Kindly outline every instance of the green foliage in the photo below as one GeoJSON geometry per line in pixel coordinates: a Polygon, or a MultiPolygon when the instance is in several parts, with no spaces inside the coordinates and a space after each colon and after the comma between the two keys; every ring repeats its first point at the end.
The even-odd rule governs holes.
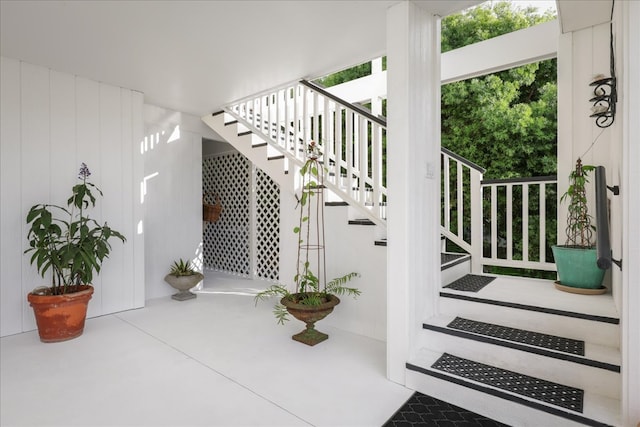
{"type": "MultiPolygon", "coordinates": [[[[468,80],[442,85],[442,146],[487,169],[484,179],[501,179],[555,175],[557,170],[557,108],[556,59],[531,64],[468,80]]],[[[540,17],[533,8],[520,9],[507,2],[497,2],[470,9],[462,13],[448,16],[442,20],[442,51],[444,52],[544,22],[555,17],[549,11],[540,17]]],[[[530,194],[529,254],[535,254],[540,240],[538,222],[539,215],[546,215],[549,219],[546,224],[546,242],[554,242],[556,226],[555,199],[551,193],[547,195],[547,212],[530,211],[537,209],[537,203],[542,194],[530,194]]],[[[522,223],[520,217],[515,217],[512,230],[506,230],[505,210],[498,209],[498,236],[506,239],[506,233],[516,234],[521,233],[522,223]]],[[[498,195],[498,206],[506,206],[506,194],[501,191],[498,195]]],[[[522,211],[521,201],[514,195],[514,212],[522,211]]],[[[518,258],[524,250],[518,242],[514,248],[514,258],[518,258]]],[[[552,256],[549,246],[547,260],[552,256]]]]}
{"type": "MultiPolygon", "coordinates": [[[[346,286],[347,282],[359,277],[358,273],[352,272],[340,277],[332,279],[327,283],[320,279],[320,266],[312,266],[309,256],[309,247],[305,247],[305,241],[308,242],[312,227],[310,219],[313,214],[318,214],[318,210],[311,208],[310,200],[322,191],[323,180],[319,172],[325,172],[318,159],[319,155],[319,148],[313,140],[308,147],[308,157],[300,171],[303,178],[299,203],[300,208],[299,223],[292,231],[299,236],[297,242],[298,246],[297,259],[298,269],[293,279],[294,285],[294,292],[289,291],[286,285],[280,284],[273,285],[255,295],[255,302],[261,301],[271,297],[286,298],[298,304],[313,306],[318,306],[328,301],[330,295],[342,296],[347,295],[355,298],[362,293],[359,289],[346,286]]],[[[283,324],[288,318],[289,313],[282,304],[276,303],[273,312],[279,324],[283,324]]],[[[324,248],[313,248],[317,250],[324,250],[324,248]]],[[[320,205],[318,209],[324,209],[320,205]]]]}
{"type": "Polygon", "coordinates": [[[327,76],[316,80],[315,83],[318,83],[325,87],[330,87],[356,79],[366,76],[371,74],[371,62],[365,62],[367,63],[360,64],[350,68],[327,76]]]}
{"type": "Polygon", "coordinates": [[[49,204],[36,204],[27,213],[26,221],[30,226],[28,233],[29,247],[24,253],[33,253],[30,259],[31,264],[35,264],[43,278],[50,268],[52,272],[51,294],[57,295],[73,292],[77,285],[92,283],[93,273],[99,274],[104,259],[108,258],[111,248],[109,240],[115,238],[126,241],[123,235],[109,227],[106,222],[102,226],[85,214],[86,209],[95,206],[96,199],[91,190],[103,195],[101,191],[86,179],[91,174],[83,162],[79,176],[83,183],[73,186],[72,195],[67,201],[67,208],[49,204]]]}
{"type": "Polygon", "coordinates": [[[500,1],[485,4],[478,7],[468,9],[460,13],[447,16],[442,20],[441,31],[441,51],[445,52],[535,25],[555,18],[555,14],[548,11],[542,15],[537,15],[536,9],[532,7],[520,8],[507,1],[500,1]]]}
{"type": "Polygon", "coordinates": [[[567,190],[561,197],[561,202],[568,201],[568,211],[566,232],[567,238],[567,245],[575,247],[585,248],[589,248],[593,246],[592,240],[595,227],[591,223],[592,217],[588,212],[586,192],[586,184],[589,182],[588,177],[589,173],[595,170],[595,166],[582,164],[580,159],[578,159],[574,168],[569,175],[569,186],[567,190]]]}
{"type": "Polygon", "coordinates": [[[190,276],[196,274],[196,273],[192,266],[190,261],[184,261],[181,257],[178,261],[174,261],[173,265],[171,267],[170,274],[178,277],[181,276],[190,276]]]}

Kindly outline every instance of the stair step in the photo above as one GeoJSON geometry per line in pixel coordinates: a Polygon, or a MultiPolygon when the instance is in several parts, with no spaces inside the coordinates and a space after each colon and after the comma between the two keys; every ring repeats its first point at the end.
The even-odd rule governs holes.
{"type": "MultiPolygon", "coordinates": [[[[600,345],[571,338],[473,320],[466,318],[441,315],[428,320],[423,325],[423,329],[450,336],[449,341],[437,338],[428,338],[429,348],[438,348],[444,350],[455,347],[472,345],[456,339],[458,338],[483,343],[484,348],[462,349],[456,353],[467,352],[481,357],[485,351],[489,360],[496,346],[500,346],[505,359],[508,351],[515,350],[545,357],[529,357],[530,362],[521,362],[525,355],[515,356],[518,360],[512,363],[536,363],[540,361],[544,361],[548,358],[594,368],[598,368],[616,374],[598,373],[590,376],[598,375],[598,387],[604,387],[604,381],[617,381],[620,370],[620,354],[619,349],[600,345]],[[446,345],[445,341],[455,343],[446,345]]],[[[617,398],[616,385],[611,385],[612,392],[600,392],[617,398]]],[[[529,372],[533,372],[539,367],[531,366],[529,372]]],[[[561,363],[565,367],[572,368],[571,364],[561,363]]],[[[547,369],[549,375],[553,374],[551,369],[547,369]]],[[[579,375],[585,374],[589,376],[588,370],[579,375]]]]}
{"type": "Polygon", "coordinates": [[[554,426],[577,425],[573,422],[584,425],[599,426],[614,424],[618,413],[619,401],[587,392],[581,389],[550,381],[483,363],[448,353],[429,352],[423,350],[416,360],[406,364],[408,380],[406,385],[428,395],[438,390],[440,398],[451,403],[511,425],[554,426]]]}
{"type": "Polygon", "coordinates": [[[348,223],[352,225],[361,225],[372,226],[376,224],[372,221],[368,219],[357,219],[353,220],[349,220],[348,223]]]}
{"type": "Polygon", "coordinates": [[[515,302],[496,300],[478,297],[440,292],[441,297],[457,299],[498,306],[513,308],[550,314],[554,314],[568,317],[572,317],[606,323],[619,324],[619,319],[611,317],[566,310],[557,309],[550,307],[525,304],[515,302]]]}
{"type": "Polygon", "coordinates": [[[431,366],[431,368],[497,388],[544,402],[548,404],[578,412],[583,412],[583,405],[584,391],[580,389],[566,386],[493,366],[488,365],[445,353],[431,366]]]}
{"type": "Polygon", "coordinates": [[[441,271],[455,266],[466,261],[470,260],[470,255],[466,254],[460,254],[441,252],[441,271]]]}
{"type": "Polygon", "coordinates": [[[532,346],[569,354],[584,356],[585,352],[585,345],[584,341],[567,338],[509,327],[467,319],[460,317],[455,317],[447,326],[447,328],[472,334],[516,343],[525,344],[532,346]]]}
{"type": "Polygon", "coordinates": [[[495,277],[478,275],[471,274],[468,274],[443,287],[449,289],[468,292],[478,292],[488,284],[495,280],[495,277]]]}

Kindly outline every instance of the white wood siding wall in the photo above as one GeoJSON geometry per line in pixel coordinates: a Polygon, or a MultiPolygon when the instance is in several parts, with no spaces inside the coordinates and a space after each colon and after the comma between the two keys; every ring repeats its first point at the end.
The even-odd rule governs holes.
{"type": "Polygon", "coordinates": [[[202,138],[212,136],[200,118],[150,105],[145,105],[143,109],[145,133],[141,149],[144,159],[144,181],[145,257],[146,299],[164,297],[177,292],[163,280],[174,261],[180,258],[192,261],[200,270],[202,262],[202,138]]]}
{"type": "MultiPolygon", "coordinates": [[[[619,111],[614,123],[611,127],[603,129],[597,127],[594,119],[590,117],[592,104],[588,101],[593,96],[593,87],[588,86],[596,74],[610,75],[610,28],[609,23],[605,23],[561,35],[559,40],[558,61],[558,196],[562,195],[568,187],[568,174],[575,164],[577,158],[581,156],[583,164],[602,165],[607,169],[607,185],[619,185],[621,173],[620,163],[621,143],[621,117],[619,111]]],[[[614,196],[609,192],[608,196],[611,202],[611,241],[614,258],[619,259],[621,251],[622,237],[620,224],[621,212],[621,198],[614,196]]],[[[613,293],[616,304],[620,308],[621,287],[620,270],[615,266],[607,273],[605,284],[613,284],[613,293]]],[[[558,243],[564,244],[566,237],[564,228],[567,224],[561,219],[567,216],[567,204],[562,202],[559,206],[558,217],[558,243]]],[[[590,215],[595,216],[595,191],[592,184],[588,189],[590,215]]],[[[622,68],[618,65],[618,75],[622,68]]],[[[594,178],[590,180],[593,185],[594,178]]]]}
{"type": "Polygon", "coordinates": [[[138,233],[138,222],[143,219],[139,193],[143,169],[139,146],[143,130],[142,111],[143,97],[141,93],[112,86],[8,58],[1,57],[0,159],[1,163],[0,257],[1,323],[0,335],[4,336],[34,329],[36,324],[25,296],[34,287],[50,283],[49,274],[43,279],[29,263],[29,256],[22,253],[28,247],[26,214],[32,205],[45,202],[64,205],[76,181],[80,162],[86,162],[92,173],[91,180],[105,193],[90,216],[98,221],[104,221],[127,237],[126,245],[114,241],[113,250],[100,275],[94,278],[95,292],[87,313],[91,317],[144,306],[144,237],[138,233]]]}

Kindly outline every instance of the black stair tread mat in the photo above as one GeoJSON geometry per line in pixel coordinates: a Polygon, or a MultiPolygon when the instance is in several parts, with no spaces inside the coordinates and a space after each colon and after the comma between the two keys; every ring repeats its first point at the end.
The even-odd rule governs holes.
{"type": "Polygon", "coordinates": [[[426,426],[439,427],[502,427],[506,425],[483,416],[427,395],[417,392],[415,392],[407,401],[382,427],[426,426]]]}
{"type": "Polygon", "coordinates": [[[473,292],[477,292],[483,288],[495,279],[495,277],[484,276],[480,275],[467,274],[459,279],[443,287],[445,288],[462,291],[473,292]]]}
{"type": "Polygon", "coordinates": [[[442,253],[441,254],[441,264],[445,264],[467,256],[468,255],[462,254],[442,253]]]}
{"type": "Polygon", "coordinates": [[[557,351],[581,356],[585,356],[585,345],[584,341],[567,338],[498,325],[457,317],[446,326],[454,329],[492,337],[557,351]]]}
{"type": "Polygon", "coordinates": [[[430,367],[434,369],[445,372],[497,388],[524,396],[559,407],[582,413],[583,409],[584,391],[579,389],[544,380],[476,362],[445,353],[430,367]]]}

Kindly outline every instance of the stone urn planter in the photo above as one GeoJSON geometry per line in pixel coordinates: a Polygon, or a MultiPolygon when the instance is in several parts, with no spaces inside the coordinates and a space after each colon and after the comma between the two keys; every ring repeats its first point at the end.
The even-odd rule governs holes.
{"type": "Polygon", "coordinates": [[[164,280],[168,283],[175,289],[180,291],[172,296],[172,299],[183,301],[196,298],[196,294],[190,292],[189,290],[195,286],[204,279],[203,274],[195,271],[190,261],[185,261],[181,258],[172,264],[169,274],[165,276],[164,280]]]}
{"type": "Polygon", "coordinates": [[[89,285],[79,285],[77,291],[54,296],[49,292],[49,288],[42,288],[28,294],[27,298],[34,312],[41,342],[51,343],[69,340],[82,335],[84,328],[88,304],[94,291],[93,287],[89,285]]]}
{"type": "Polygon", "coordinates": [[[315,329],[315,323],[323,319],[333,311],[334,307],[340,303],[340,299],[334,295],[326,295],[326,301],[318,305],[310,305],[297,302],[308,298],[308,293],[296,293],[282,298],[280,302],[292,316],[301,321],[306,323],[306,330],[292,336],[292,339],[308,345],[313,346],[328,339],[328,334],[323,333],[315,329]]]}
{"type": "Polygon", "coordinates": [[[177,276],[173,274],[169,274],[165,276],[164,280],[168,283],[175,289],[180,291],[172,296],[172,299],[180,301],[196,298],[197,295],[189,291],[205,278],[203,274],[195,272],[191,275],[187,275],[177,276]]]}
{"type": "Polygon", "coordinates": [[[293,340],[312,346],[328,339],[328,335],[316,330],[315,323],[329,315],[340,302],[339,296],[347,295],[355,298],[361,294],[360,290],[346,285],[350,281],[359,277],[358,273],[352,272],[328,281],[325,255],[324,196],[325,190],[324,179],[325,169],[320,160],[322,149],[312,140],[307,147],[307,159],[299,172],[302,177],[299,201],[299,223],[293,230],[297,236],[296,241],[297,248],[296,273],[293,279],[294,290],[290,291],[285,284],[273,285],[255,295],[255,302],[272,297],[279,297],[279,303],[275,305],[273,312],[279,324],[284,324],[290,315],[306,323],[306,330],[292,336],[293,340]]]}

